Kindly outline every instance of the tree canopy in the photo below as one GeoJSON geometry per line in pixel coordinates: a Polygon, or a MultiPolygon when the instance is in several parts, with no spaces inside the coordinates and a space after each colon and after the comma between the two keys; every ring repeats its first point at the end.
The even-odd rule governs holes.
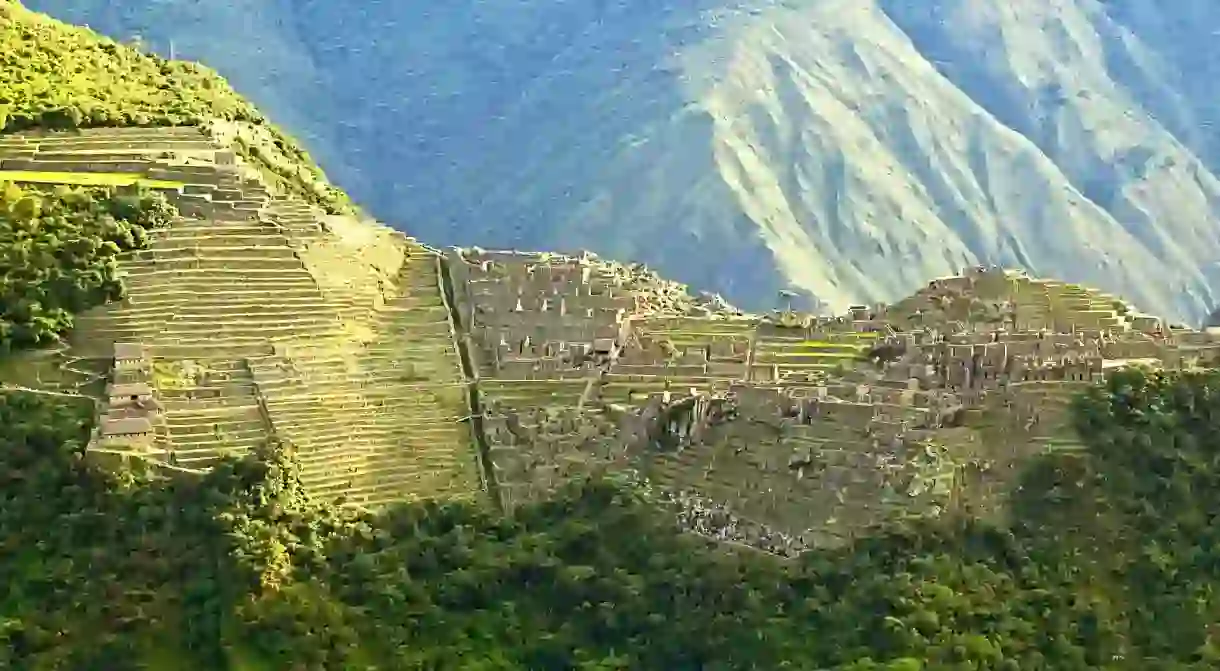
{"type": "Polygon", "coordinates": [[[57,187],[52,189],[21,188],[14,184],[0,182],[0,354],[18,348],[48,344],[73,326],[73,316],[89,308],[122,298],[124,290],[117,276],[116,254],[146,247],[151,230],[169,225],[176,211],[160,194],[144,190],[123,190],[112,188],[57,187]]]}
{"type": "Polygon", "coordinates": [[[1079,401],[1077,411],[1090,448],[1084,453],[1048,456],[1032,464],[1012,501],[1017,522],[1008,529],[963,519],[913,522],[838,550],[813,551],[789,563],[764,554],[726,553],[683,533],[642,491],[620,482],[587,480],[507,516],[476,504],[427,502],[402,504],[377,514],[313,503],[301,488],[291,446],[273,444],[242,460],[228,460],[202,480],[100,470],[82,456],[91,413],[45,397],[14,393],[0,399],[0,468],[0,578],[9,588],[0,610],[7,668],[181,668],[182,660],[217,669],[757,669],[1209,669],[1220,661],[1216,637],[1220,560],[1212,516],[1220,509],[1220,453],[1208,438],[1220,428],[1220,373],[1155,374],[1137,370],[1121,373],[1079,401]]]}

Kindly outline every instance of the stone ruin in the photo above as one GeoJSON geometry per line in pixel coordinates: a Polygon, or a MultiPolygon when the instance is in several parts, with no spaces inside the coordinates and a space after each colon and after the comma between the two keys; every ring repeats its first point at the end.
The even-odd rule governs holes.
{"type": "Polygon", "coordinates": [[[151,362],[147,357],[143,347],[137,343],[116,343],[113,347],[112,379],[106,387],[104,406],[97,426],[96,449],[105,449],[118,445],[150,452],[154,449],[156,428],[162,422],[161,407],[151,383],[151,362]]]}
{"type": "Polygon", "coordinates": [[[744,314],[715,295],[695,295],[640,266],[608,262],[587,253],[570,255],[459,249],[441,252],[376,224],[320,214],[315,208],[266,186],[222,141],[221,130],[109,129],[0,139],[1,168],[148,183],[170,195],[183,216],[144,250],[119,259],[129,292],[125,300],[80,314],[64,355],[63,378],[87,381],[95,368],[106,371],[91,452],[195,473],[274,436],[298,447],[305,485],[316,495],[371,507],[417,497],[471,498],[490,494],[508,508],[546,495],[570,478],[600,473],[637,473],[697,534],[781,554],[844,542],[872,527],[906,517],[966,512],[1003,516],[1003,495],[1021,461],[1038,452],[1081,448],[1066,418],[1071,395],[1121,366],[1213,367],[1220,358],[1220,339],[1212,329],[1197,331],[1164,323],[1105,293],[997,268],[968,268],[890,306],[853,306],[842,316],[800,314],[786,306],[764,315],[744,314]]]}
{"type": "Polygon", "coordinates": [[[995,268],[972,268],[940,281],[895,306],[854,306],[844,315],[831,317],[782,311],[753,316],[730,310],[649,309],[673,304],[665,286],[656,297],[624,270],[589,257],[455,251],[449,257],[463,315],[463,332],[480,359],[478,383],[493,466],[507,505],[544,493],[568,476],[629,469],[665,490],[704,536],[724,537],[782,554],[810,546],[840,544],[868,529],[903,517],[961,512],[1003,516],[1002,495],[1021,461],[1042,451],[1080,449],[1066,415],[1071,395],[1118,367],[1141,364],[1177,368],[1211,364],[1220,353],[1220,339],[1206,332],[1170,328],[1111,296],[1082,287],[995,268]],[[713,519],[734,521],[710,530],[713,519]]]}

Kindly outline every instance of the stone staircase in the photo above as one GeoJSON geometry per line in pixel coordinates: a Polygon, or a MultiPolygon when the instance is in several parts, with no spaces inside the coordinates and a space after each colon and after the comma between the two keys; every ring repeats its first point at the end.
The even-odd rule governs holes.
{"type": "Polygon", "coordinates": [[[221,456],[227,453],[238,455],[245,453],[268,439],[271,430],[260,409],[253,377],[244,362],[211,360],[201,365],[205,369],[187,384],[173,385],[163,379],[159,385],[159,396],[166,417],[165,454],[162,459],[170,465],[192,469],[208,468],[221,456]]]}

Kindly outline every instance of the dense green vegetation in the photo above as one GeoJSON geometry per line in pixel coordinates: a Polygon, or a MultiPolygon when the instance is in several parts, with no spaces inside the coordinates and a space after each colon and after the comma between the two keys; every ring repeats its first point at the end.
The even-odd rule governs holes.
{"type": "Polygon", "coordinates": [[[0,183],[0,354],[19,348],[48,344],[72,327],[74,315],[88,308],[121,298],[123,290],[117,277],[116,254],[145,247],[151,230],[168,225],[176,213],[162,195],[150,191],[137,189],[55,187],[51,189],[22,188],[10,183],[0,183]]]}
{"type": "Polygon", "coordinates": [[[81,457],[90,413],[31,395],[10,394],[0,402],[0,511],[0,582],[9,587],[0,606],[0,667],[35,669],[662,669],[1209,669],[1220,663],[1214,622],[1220,622],[1220,549],[1214,516],[1220,508],[1220,446],[1209,439],[1220,430],[1220,373],[1163,375],[1132,371],[1117,376],[1078,405],[1090,451],[1038,461],[1013,500],[1020,526],[1001,530],[965,520],[929,522],[786,563],[761,554],[727,555],[679,533],[641,491],[617,482],[584,482],[510,517],[468,504],[410,504],[376,515],[313,505],[301,490],[290,448],[272,445],[253,457],[229,461],[199,481],[100,471],[81,457]]]}
{"type": "Polygon", "coordinates": [[[264,116],[211,70],[191,62],[169,61],[105,38],[85,28],[70,26],[27,10],[13,0],[0,0],[0,133],[28,130],[68,130],[91,127],[200,125],[212,119],[249,122],[268,129],[274,146],[252,148],[239,144],[245,156],[260,165],[277,184],[333,213],[349,212],[352,207],[344,193],[328,185],[309,155],[294,141],[269,123],[264,116]],[[268,159],[270,154],[282,154],[288,163],[268,159]]]}

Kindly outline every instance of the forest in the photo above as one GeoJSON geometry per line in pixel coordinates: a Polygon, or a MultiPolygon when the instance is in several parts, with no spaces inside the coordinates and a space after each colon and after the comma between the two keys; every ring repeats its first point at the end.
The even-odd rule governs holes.
{"type": "Polygon", "coordinates": [[[723,669],[953,669],[1213,669],[1220,663],[1220,528],[1220,450],[1211,439],[1220,429],[1220,372],[1166,374],[1133,368],[1079,399],[1076,410],[1089,450],[1034,461],[1011,501],[1014,523],[1002,528],[966,519],[926,521],[897,527],[843,549],[814,551],[788,562],[763,554],[726,553],[679,531],[672,517],[629,482],[585,481],[507,516],[475,504],[413,502],[375,513],[315,503],[302,491],[291,445],[269,444],[252,456],[227,461],[203,479],[155,477],[136,468],[118,472],[98,468],[82,456],[92,410],[49,397],[11,392],[0,401],[0,579],[8,588],[0,606],[0,667],[20,669],[723,669]]]}
{"type": "Polygon", "coordinates": [[[123,297],[123,288],[116,274],[116,254],[145,248],[151,231],[168,225],[176,211],[161,194],[139,189],[95,188],[59,186],[50,189],[26,187],[0,182],[0,355],[21,348],[51,344],[72,327],[74,314],[123,297]]]}

